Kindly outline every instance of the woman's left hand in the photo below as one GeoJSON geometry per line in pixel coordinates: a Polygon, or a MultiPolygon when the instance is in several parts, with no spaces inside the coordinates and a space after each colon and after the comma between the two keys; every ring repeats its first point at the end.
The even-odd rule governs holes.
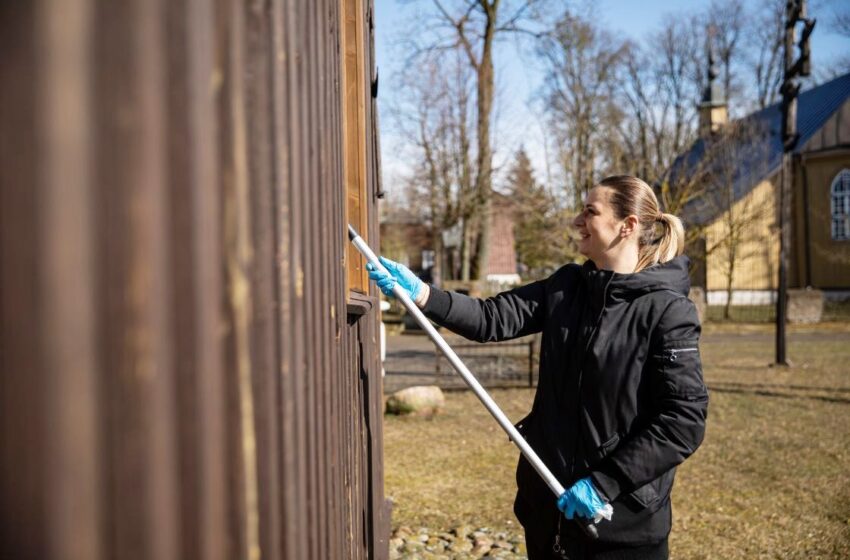
{"type": "Polygon", "coordinates": [[[578,481],[561,495],[558,500],[558,507],[568,520],[577,517],[592,519],[597,522],[603,518],[610,520],[614,509],[603,500],[594,487],[590,478],[586,477],[578,481]]]}

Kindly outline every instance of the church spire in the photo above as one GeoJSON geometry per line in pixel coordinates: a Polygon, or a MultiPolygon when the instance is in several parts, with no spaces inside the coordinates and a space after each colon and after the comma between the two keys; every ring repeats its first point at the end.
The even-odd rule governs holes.
{"type": "Polygon", "coordinates": [[[728,121],[727,104],[722,84],[717,79],[719,74],[714,46],[714,40],[715,30],[714,26],[709,26],[706,33],[707,77],[706,83],[699,108],[699,120],[700,136],[706,137],[715,132],[728,121]]]}

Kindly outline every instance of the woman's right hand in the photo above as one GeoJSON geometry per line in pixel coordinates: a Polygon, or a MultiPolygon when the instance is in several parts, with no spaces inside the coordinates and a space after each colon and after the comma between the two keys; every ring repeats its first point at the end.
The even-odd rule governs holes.
{"type": "Polygon", "coordinates": [[[370,263],[366,264],[369,276],[378,286],[385,295],[395,297],[393,289],[397,282],[404,289],[412,300],[419,303],[418,298],[424,294],[425,283],[421,280],[411,271],[403,265],[383,257],[379,257],[381,263],[389,273],[388,274],[378,269],[370,263]]]}

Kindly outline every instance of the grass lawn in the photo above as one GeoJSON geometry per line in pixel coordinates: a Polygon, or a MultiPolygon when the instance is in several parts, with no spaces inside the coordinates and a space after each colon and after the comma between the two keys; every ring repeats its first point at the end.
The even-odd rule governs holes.
{"type": "MultiPolygon", "coordinates": [[[[792,327],[788,353],[792,368],[768,368],[773,356],[773,339],[767,326],[707,327],[702,346],[705,375],[711,394],[707,434],[701,449],[679,469],[673,494],[674,526],[671,538],[672,558],[850,558],[850,324],[835,324],[818,327],[792,327]]],[[[384,417],[386,494],[394,500],[393,524],[444,530],[463,524],[518,532],[511,508],[515,490],[514,469],[518,453],[470,391],[448,393],[445,413],[431,419],[384,417]]],[[[493,390],[493,396],[510,418],[518,421],[528,410],[533,397],[532,389],[493,390]]]]}

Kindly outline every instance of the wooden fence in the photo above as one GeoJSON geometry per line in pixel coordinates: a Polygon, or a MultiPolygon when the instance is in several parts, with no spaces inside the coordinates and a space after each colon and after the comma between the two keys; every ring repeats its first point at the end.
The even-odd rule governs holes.
{"type": "MultiPolygon", "coordinates": [[[[349,291],[345,235],[351,184],[344,184],[346,158],[340,43],[343,14],[354,14],[357,90],[366,100],[373,97],[370,0],[35,0],[0,2],[0,469],[0,557],[22,559],[342,559],[386,556],[390,514],[383,496],[380,368],[374,294],[349,291]]],[[[365,126],[359,158],[360,224],[377,247],[377,126],[365,126]]],[[[374,100],[361,107],[365,123],[374,123],[374,100]]]]}

